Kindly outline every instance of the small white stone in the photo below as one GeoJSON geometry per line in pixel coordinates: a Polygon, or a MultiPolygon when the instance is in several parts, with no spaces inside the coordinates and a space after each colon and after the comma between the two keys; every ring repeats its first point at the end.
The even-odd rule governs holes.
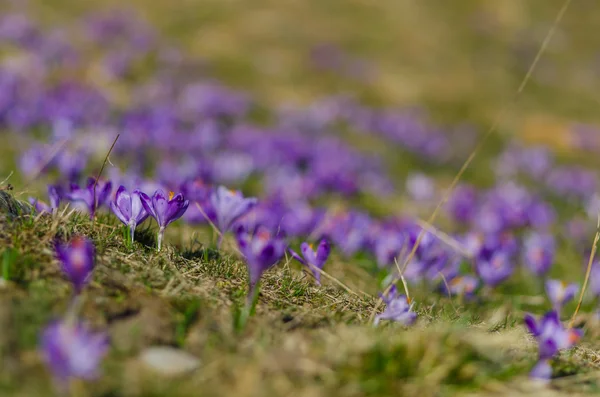
{"type": "Polygon", "coordinates": [[[190,372],[198,368],[200,364],[200,360],[191,354],[179,349],[167,346],[156,346],[145,349],[140,356],[140,360],[146,367],[163,375],[168,376],[175,376],[190,372]]]}

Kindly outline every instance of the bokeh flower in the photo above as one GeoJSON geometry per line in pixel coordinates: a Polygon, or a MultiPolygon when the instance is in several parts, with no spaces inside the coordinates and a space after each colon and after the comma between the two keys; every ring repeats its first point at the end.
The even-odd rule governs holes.
{"type": "Polygon", "coordinates": [[[320,272],[329,256],[330,252],[330,245],[326,239],[322,239],[319,244],[316,250],[313,248],[312,244],[305,242],[301,244],[301,256],[290,248],[289,251],[292,257],[307,267],[314,277],[318,285],[320,285],[320,278],[321,274],[320,272]]]}
{"type": "Polygon", "coordinates": [[[61,264],[61,268],[72,284],[76,294],[79,294],[89,281],[95,265],[95,247],[93,242],[82,236],[76,236],[67,243],[56,243],[55,248],[56,256],[59,260],[61,264]]]}
{"type": "Polygon", "coordinates": [[[280,236],[275,235],[263,227],[259,226],[253,233],[242,227],[237,230],[236,238],[239,248],[245,259],[248,271],[249,279],[249,289],[248,296],[251,301],[256,291],[257,285],[263,273],[278,262],[284,254],[287,245],[284,239],[280,236]]]}
{"type": "Polygon", "coordinates": [[[96,213],[97,209],[104,205],[109,197],[112,187],[111,181],[99,181],[96,185],[96,178],[89,177],[85,187],[81,187],[75,184],[71,184],[70,192],[67,194],[67,198],[71,201],[76,202],[81,202],[85,205],[89,212],[91,220],[93,219],[96,213]]]}
{"type": "Polygon", "coordinates": [[[54,321],[46,327],[41,336],[40,350],[46,365],[53,375],[59,387],[66,388],[70,379],[74,378],[92,380],[98,377],[100,363],[108,351],[109,346],[108,337],[103,333],[93,333],[80,321],[54,321]]]}
{"type": "Polygon", "coordinates": [[[412,325],[416,319],[417,315],[416,313],[412,311],[412,304],[410,304],[409,299],[404,295],[399,294],[395,285],[394,284],[388,292],[386,296],[381,295],[381,299],[385,302],[386,306],[384,311],[376,316],[374,321],[374,325],[378,325],[381,320],[389,320],[398,322],[404,325],[412,325]]]}

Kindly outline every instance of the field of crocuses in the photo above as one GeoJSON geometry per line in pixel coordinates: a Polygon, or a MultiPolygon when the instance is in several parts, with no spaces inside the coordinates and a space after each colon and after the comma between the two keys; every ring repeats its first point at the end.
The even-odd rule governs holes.
{"type": "Polygon", "coordinates": [[[61,1],[4,4],[0,16],[0,318],[0,396],[332,396],[576,395],[600,393],[600,310],[600,255],[596,258],[600,217],[600,119],[598,110],[600,37],[589,37],[598,21],[593,1],[440,2],[284,1],[129,2],[125,4],[61,1]]]}

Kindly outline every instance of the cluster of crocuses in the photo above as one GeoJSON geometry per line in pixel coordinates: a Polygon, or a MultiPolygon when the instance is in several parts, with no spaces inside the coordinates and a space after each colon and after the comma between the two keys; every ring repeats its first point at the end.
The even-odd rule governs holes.
{"type": "MultiPolygon", "coordinates": [[[[336,97],[320,100],[307,107],[284,106],[272,112],[269,126],[254,121],[254,110],[262,110],[250,95],[207,78],[197,61],[165,43],[148,25],[128,14],[115,12],[87,18],[79,29],[84,44],[94,50],[84,52],[68,41],[68,26],[47,33],[24,15],[7,14],[0,19],[0,49],[11,49],[0,61],[0,126],[25,141],[30,130],[31,145],[21,148],[20,169],[25,176],[34,177],[41,173],[59,177],[60,184],[49,187],[50,204],[31,200],[39,211],[54,212],[63,200],[88,211],[92,219],[100,208],[108,205],[128,230],[132,243],[136,227],[150,216],[157,222],[159,250],[168,224],[180,218],[192,224],[211,223],[218,231],[218,246],[226,233],[233,233],[248,264],[250,285],[249,299],[255,298],[260,275],[283,256],[290,240],[317,242],[315,250],[306,242],[298,253],[289,251],[319,283],[324,262],[332,247],[347,259],[368,251],[379,270],[393,273],[411,257],[403,277],[410,283],[424,283],[453,295],[472,296],[482,283],[492,288],[510,278],[519,263],[537,275],[546,275],[554,261],[555,241],[551,233],[557,225],[557,213],[543,197],[549,191],[571,202],[585,203],[593,214],[596,173],[581,167],[557,165],[547,149],[512,145],[496,159],[497,185],[484,190],[464,184],[456,189],[445,211],[457,228],[445,241],[432,232],[425,233],[412,217],[378,219],[358,208],[325,208],[312,205],[333,198],[354,199],[366,196],[389,196],[396,185],[377,156],[352,146],[338,134],[374,135],[434,166],[465,158],[470,148],[471,131],[462,128],[443,131],[429,122],[424,112],[370,108],[350,98],[336,97]],[[121,134],[106,170],[109,181],[90,179],[82,184],[81,177],[100,164],[117,132],[121,134]],[[256,188],[260,201],[215,185],[256,188]],[[516,181],[524,175],[543,183],[528,189],[516,181]],[[129,79],[151,57],[156,69],[144,68],[143,76],[129,79]],[[100,84],[75,80],[73,76],[89,75],[100,76],[100,84]],[[132,93],[125,100],[106,87],[132,93]],[[410,255],[417,240],[421,245],[410,255]],[[127,169],[124,174],[112,163],[127,169]],[[472,265],[465,271],[464,261],[472,265]]],[[[408,324],[415,320],[410,301],[392,289],[383,297],[388,306],[378,320],[391,319],[408,324]]],[[[434,181],[414,174],[406,180],[408,196],[419,204],[438,198],[434,181]]]]}
{"type": "Polygon", "coordinates": [[[73,379],[93,380],[99,375],[99,364],[108,351],[109,345],[107,335],[101,332],[95,333],[79,318],[78,314],[83,290],[90,281],[95,264],[95,246],[91,241],[82,236],[77,236],[65,243],[57,242],[55,246],[56,256],[60,264],[62,271],[70,281],[73,288],[73,292],[68,310],[62,319],[51,322],[42,332],[40,348],[44,360],[54,377],[57,387],[64,391],[68,390],[69,382],[73,379]]]}

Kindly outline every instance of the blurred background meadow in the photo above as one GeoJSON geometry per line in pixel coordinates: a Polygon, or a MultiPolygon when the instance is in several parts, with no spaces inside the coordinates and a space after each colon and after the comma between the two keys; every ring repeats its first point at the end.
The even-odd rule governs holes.
{"type": "Polygon", "coordinates": [[[176,396],[237,394],[244,396],[404,395],[408,396],[570,394],[598,393],[598,318],[595,298],[600,295],[600,264],[593,266],[589,289],[574,324],[585,331],[579,345],[552,358],[552,381],[533,383],[528,374],[539,358],[535,340],[522,324],[526,312],[540,316],[552,308],[568,321],[579,295],[560,311],[543,281],[555,279],[582,286],[599,212],[600,128],[599,99],[600,39],[594,30],[600,23],[600,10],[592,0],[573,0],[517,102],[515,94],[565,1],[561,0],[448,1],[434,0],[267,0],[91,1],[6,1],[0,15],[0,166],[2,189],[20,201],[47,202],[47,185],[59,186],[61,207],[53,216],[34,215],[21,222],[9,213],[2,214],[0,234],[3,268],[0,300],[0,395],[51,395],[57,390],[40,354],[40,334],[48,322],[73,309],[70,290],[54,255],[53,242],[84,234],[96,244],[96,270],[78,310],[82,320],[110,336],[110,348],[95,382],[69,382],[68,393],[79,396],[176,396]],[[283,230],[291,247],[325,238],[333,245],[320,286],[288,254],[264,276],[255,315],[243,329],[236,328],[236,308],[246,300],[246,267],[235,238],[227,233],[222,248],[207,218],[218,224],[218,210],[211,198],[219,184],[239,190],[260,203],[237,222],[247,229],[259,224],[273,232],[283,230]],[[156,226],[149,220],[138,228],[133,246],[126,244],[120,224],[107,207],[119,184],[152,195],[156,189],[172,190],[190,201],[186,214],[165,233],[165,250],[154,251],[156,226]],[[422,227],[430,231],[405,273],[417,323],[372,325],[379,295],[398,274],[393,258],[405,259],[422,227]],[[103,180],[112,182],[112,194],[93,220],[72,193],[101,171],[103,180]],[[496,121],[500,120],[432,225],[425,223],[477,143],[496,121]],[[169,346],[169,353],[150,351],[152,346],[169,346]]]}

